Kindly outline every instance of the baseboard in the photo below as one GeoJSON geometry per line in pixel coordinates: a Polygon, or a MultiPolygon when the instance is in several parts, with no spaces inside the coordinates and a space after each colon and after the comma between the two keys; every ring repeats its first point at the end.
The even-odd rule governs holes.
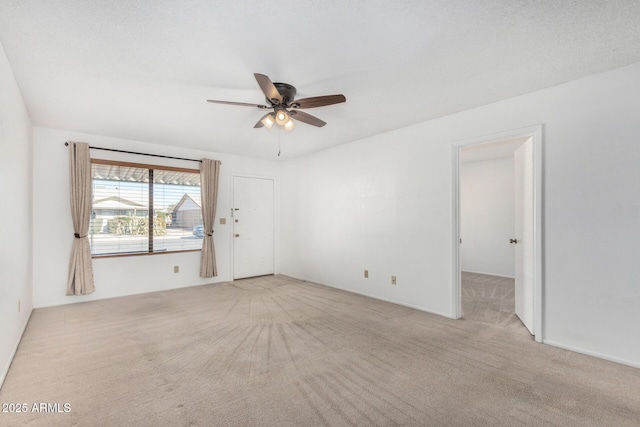
{"type": "Polygon", "coordinates": [[[29,321],[34,308],[32,308],[29,313],[21,330],[20,337],[17,341],[14,347],[10,357],[6,365],[0,373],[0,390],[1,390],[16,353],[29,321]]]}
{"type": "Polygon", "coordinates": [[[552,340],[548,340],[544,339],[542,343],[552,346],[582,354],[613,362],[632,367],[636,368],[640,368],[640,363],[614,357],[596,352],[594,352],[577,347],[556,342],[552,340]]]}
{"type": "Polygon", "coordinates": [[[504,275],[500,274],[486,272],[474,271],[466,270],[462,270],[461,272],[477,274],[488,275],[492,276],[501,277],[512,279],[515,279],[515,277],[513,276],[504,275]]]}
{"type": "Polygon", "coordinates": [[[324,283],[320,283],[316,281],[304,278],[293,276],[288,274],[282,273],[283,275],[299,280],[316,284],[318,285],[330,287],[336,289],[355,294],[390,303],[413,309],[431,314],[437,315],[443,317],[454,320],[456,319],[450,314],[447,314],[427,309],[417,306],[394,300],[388,298],[362,292],[361,292],[331,284],[324,283]]]}
{"type": "Polygon", "coordinates": [[[165,288],[159,289],[139,291],[129,292],[118,294],[95,297],[95,294],[89,294],[90,298],[83,298],[86,296],[64,296],[62,300],[41,302],[34,301],[34,308],[44,308],[62,306],[72,304],[83,303],[132,296],[145,294],[149,293],[169,291],[201,286],[211,285],[229,282],[234,280],[233,279],[223,280],[219,279],[220,276],[213,278],[211,278],[216,280],[210,282],[198,284],[165,288]]]}

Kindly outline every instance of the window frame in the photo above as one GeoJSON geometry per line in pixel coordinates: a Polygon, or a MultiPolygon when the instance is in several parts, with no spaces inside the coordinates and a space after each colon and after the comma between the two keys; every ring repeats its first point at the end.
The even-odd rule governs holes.
{"type": "MultiPolygon", "coordinates": [[[[164,170],[169,171],[200,174],[200,169],[194,169],[169,166],[147,164],[134,162],[129,162],[100,159],[91,158],[91,165],[96,164],[115,166],[132,167],[151,170],[164,170]]],[[[201,249],[189,249],[152,252],[154,251],[144,252],[121,253],[99,254],[91,254],[91,259],[113,258],[139,256],[147,256],[194,252],[200,252],[203,250],[201,249]]],[[[148,219],[152,217],[155,211],[151,203],[148,219]]],[[[149,239],[151,243],[154,237],[153,233],[149,233],[149,239]]],[[[93,192],[92,194],[91,208],[93,216],[93,192]]],[[[153,183],[149,182],[149,189],[153,190],[153,183]]],[[[150,249],[153,250],[153,245],[150,243],[150,249]]],[[[148,222],[152,226],[153,222],[152,220],[148,222]]],[[[92,188],[94,179],[92,175],[92,188]]],[[[153,196],[150,197],[152,202],[153,196]]]]}

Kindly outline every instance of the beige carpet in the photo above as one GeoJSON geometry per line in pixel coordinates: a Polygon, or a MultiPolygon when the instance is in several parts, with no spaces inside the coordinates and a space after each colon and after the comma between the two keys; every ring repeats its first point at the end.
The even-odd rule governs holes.
{"type": "Polygon", "coordinates": [[[463,319],[518,329],[526,333],[526,329],[515,314],[515,279],[475,273],[461,272],[461,294],[463,319]]]}
{"type": "Polygon", "coordinates": [[[0,395],[0,402],[49,403],[70,404],[70,413],[0,413],[0,425],[83,426],[434,426],[495,426],[544,425],[567,426],[637,426],[640,419],[640,370],[534,343],[529,336],[507,328],[465,320],[456,321],[278,275],[241,281],[35,310],[0,395]]]}

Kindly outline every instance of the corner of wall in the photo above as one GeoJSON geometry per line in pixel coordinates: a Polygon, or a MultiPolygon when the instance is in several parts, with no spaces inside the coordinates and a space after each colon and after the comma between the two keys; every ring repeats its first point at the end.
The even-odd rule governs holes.
{"type": "Polygon", "coordinates": [[[0,134],[0,182],[11,184],[0,186],[0,210],[7,211],[11,208],[12,222],[0,222],[0,235],[7,244],[0,247],[0,256],[3,260],[3,267],[0,273],[0,294],[4,295],[0,302],[0,387],[3,383],[30,317],[33,305],[33,134],[33,126],[10,64],[1,44],[0,47],[0,134]]]}
{"type": "Polygon", "coordinates": [[[0,390],[1,390],[10,368],[16,353],[18,349],[22,338],[29,322],[31,315],[33,311],[33,308],[29,308],[28,313],[25,317],[22,325],[20,329],[19,337],[12,350],[8,359],[3,368],[0,372],[0,390]]]}

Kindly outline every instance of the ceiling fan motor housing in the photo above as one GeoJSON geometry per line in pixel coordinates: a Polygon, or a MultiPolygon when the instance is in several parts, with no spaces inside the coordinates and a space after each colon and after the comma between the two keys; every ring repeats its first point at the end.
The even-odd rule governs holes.
{"type": "MultiPolygon", "coordinates": [[[[283,99],[282,104],[287,105],[293,101],[297,92],[296,88],[290,84],[284,83],[274,82],[273,84],[281,95],[283,99]]],[[[272,101],[267,98],[268,103],[272,103],[272,101]]]]}

